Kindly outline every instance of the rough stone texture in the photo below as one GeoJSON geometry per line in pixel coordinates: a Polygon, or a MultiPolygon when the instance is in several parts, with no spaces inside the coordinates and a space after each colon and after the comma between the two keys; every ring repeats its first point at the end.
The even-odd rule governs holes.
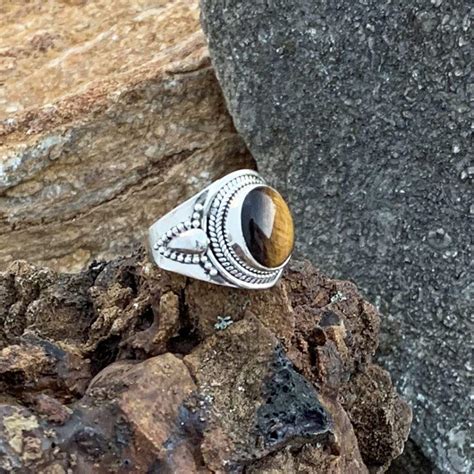
{"type": "Polygon", "coordinates": [[[351,473],[384,472],[403,448],[412,418],[408,405],[396,395],[387,373],[371,361],[378,342],[379,317],[374,307],[363,300],[352,283],[329,279],[307,264],[295,265],[273,290],[253,292],[213,286],[164,272],[151,265],[142,250],[130,257],[94,264],[80,274],[61,274],[17,261],[0,276],[0,471],[42,474],[123,472],[196,473],[351,473]]]}
{"type": "Polygon", "coordinates": [[[411,438],[405,443],[404,451],[403,454],[392,463],[388,471],[389,474],[405,474],[409,473],[418,474],[433,474],[436,470],[433,464],[421,451],[419,447],[415,444],[411,438]]]}
{"type": "Polygon", "coordinates": [[[127,252],[133,243],[142,239],[147,228],[157,217],[216,178],[235,169],[253,166],[253,162],[233,127],[209,61],[205,40],[200,27],[197,0],[43,1],[17,2],[8,0],[0,2],[0,268],[15,259],[23,258],[59,269],[78,270],[96,257],[106,258],[127,252]]]}
{"type": "Polygon", "coordinates": [[[471,70],[469,53],[470,5],[462,0],[393,2],[340,0],[275,0],[270,2],[202,0],[203,18],[214,65],[236,125],[256,159],[259,169],[289,200],[296,218],[297,250],[330,274],[354,280],[386,315],[380,357],[395,378],[398,388],[413,405],[415,416],[413,438],[444,472],[467,472],[472,468],[469,452],[469,394],[470,352],[467,348],[473,295],[470,261],[473,168],[470,135],[469,77],[471,70]]]}

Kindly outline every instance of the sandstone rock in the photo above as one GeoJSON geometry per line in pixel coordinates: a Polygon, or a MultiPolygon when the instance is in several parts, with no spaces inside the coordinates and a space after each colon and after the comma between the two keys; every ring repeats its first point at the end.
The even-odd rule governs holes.
{"type": "Polygon", "coordinates": [[[11,472],[56,472],[76,472],[80,473],[123,472],[160,472],[165,463],[173,473],[196,473],[193,453],[197,448],[191,437],[182,436],[183,403],[195,387],[190,375],[182,361],[169,353],[137,364],[130,362],[118,362],[108,367],[93,380],[86,395],[80,402],[70,405],[70,415],[60,426],[50,423],[51,419],[42,419],[23,408],[1,404],[0,438],[5,449],[0,452],[0,467],[11,472]]]}
{"type": "MultiPolygon", "coordinates": [[[[185,404],[196,388],[192,378],[183,361],[168,353],[137,364],[126,362],[118,362],[109,366],[97,375],[89,387],[88,395],[104,414],[119,412],[127,428],[122,428],[124,435],[129,437],[128,443],[124,447],[132,452],[122,454],[122,466],[128,458],[130,466],[134,472],[148,472],[153,468],[158,472],[198,472],[195,460],[199,446],[187,430],[194,428],[188,423],[192,418],[187,415],[185,404]]],[[[87,415],[92,423],[93,418],[87,415]]]]}
{"type": "Polygon", "coordinates": [[[238,168],[253,167],[253,162],[241,140],[235,132],[210,65],[204,38],[200,28],[197,0],[159,0],[110,2],[106,0],[51,3],[35,0],[31,2],[1,2],[0,11],[0,268],[15,259],[22,258],[58,269],[77,270],[97,257],[110,257],[127,251],[134,242],[142,240],[148,226],[163,213],[219,176],[238,168]]]}
{"type": "Polygon", "coordinates": [[[471,66],[469,54],[470,6],[462,0],[393,2],[338,0],[275,0],[271,2],[212,0],[202,0],[203,20],[215,69],[236,125],[263,173],[290,202],[295,218],[298,252],[332,275],[355,281],[386,316],[380,358],[387,366],[403,394],[415,407],[414,439],[443,472],[467,472],[473,469],[469,452],[470,412],[465,400],[469,399],[471,362],[468,350],[473,293],[470,251],[472,230],[472,156],[469,81],[471,66]]]}
{"type": "Polygon", "coordinates": [[[53,394],[67,401],[84,393],[91,376],[89,361],[81,356],[76,349],[69,349],[60,347],[64,344],[55,344],[35,336],[26,335],[20,338],[19,343],[6,346],[0,352],[0,392],[14,395],[23,401],[28,401],[31,395],[38,392],[53,394]]]}
{"type": "Polygon", "coordinates": [[[19,262],[0,275],[0,468],[11,472],[60,473],[145,472],[208,473],[212,472],[295,473],[299,472],[336,473],[384,472],[401,450],[408,435],[411,415],[409,408],[396,394],[386,373],[371,361],[377,345],[379,317],[374,308],[364,301],[352,284],[329,279],[307,264],[295,265],[274,289],[260,292],[241,291],[206,284],[164,272],[150,264],[142,250],[129,257],[92,265],[84,272],[74,275],[56,273],[19,262]],[[9,322],[13,312],[21,323],[13,331],[9,322]],[[58,318],[52,318],[45,309],[50,305],[58,318]],[[26,390],[19,389],[23,380],[26,390]]]}

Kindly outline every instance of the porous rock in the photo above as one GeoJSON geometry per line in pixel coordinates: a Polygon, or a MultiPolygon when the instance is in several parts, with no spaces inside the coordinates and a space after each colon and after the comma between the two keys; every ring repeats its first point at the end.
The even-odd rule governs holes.
{"type": "Polygon", "coordinates": [[[184,472],[188,474],[214,472],[288,473],[307,472],[347,473],[384,472],[402,449],[409,430],[411,415],[409,408],[397,395],[386,372],[372,361],[378,340],[379,316],[350,283],[329,279],[308,264],[295,264],[274,289],[254,292],[210,285],[162,271],[151,264],[142,250],[129,257],[95,264],[79,274],[63,274],[18,262],[0,274],[0,468],[12,472],[58,473],[67,472],[184,472]],[[10,324],[12,314],[19,320],[15,327],[10,324]],[[53,307],[57,320],[45,310],[53,307]]]}
{"type": "Polygon", "coordinates": [[[146,230],[159,216],[218,177],[236,169],[253,167],[253,161],[233,127],[209,61],[205,40],[200,27],[198,0],[171,0],[67,1],[49,2],[34,0],[27,2],[0,1],[0,269],[18,257],[63,270],[78,270],[97,257],[110,258],[127,252],[133,243],[142,240],[146,230]]]}
{"type": "Polygon", "coordinates": [[[413,436],[423,452],[444,472],[470,472],[472,467],[469,444],[471,430],[469,398],[472,363],[468,349],[473,296],[471,256],[473,178],[470,105],[472,7],[464,0],[391,2],[342,0],[291,0],[253,1],[202,0],[202,19],[209,43],[212,61],[237,128],[255,158],[262,174],[287,198],[294,212],[298,252],[331,275],[355,281],[387,317],[384,324],[380,355],[404,396],[413,404],[415,419],[413,436]]]}

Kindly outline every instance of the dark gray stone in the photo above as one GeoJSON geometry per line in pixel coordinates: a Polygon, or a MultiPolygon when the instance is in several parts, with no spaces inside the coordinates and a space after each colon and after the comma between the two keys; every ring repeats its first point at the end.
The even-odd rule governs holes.
{"type": "Polygon", "coordinates": [[[473,214],[472,181],[474,174],[470,141],[469,76],[471,72],[469,52],[469,2],[458,0],[297,0],[202,0],[204,26],[208,37],[214,65],[236,125],[257,160],[261,172],[290,200],[297,226],[297,249],[330,274],[355,280],[386,315],[380,356],[403,394],[413,404],[415,420],[413,439],[443,472],[468,472],[471,468],[468,450],[469,432],[470,310],[474,287],[469,272],[473,214]]]}
{"type": "Polygon", "coordinates": [[[435,472],[435,468],[431,462],[427,459],[425,457],[417,445],[416,446],[412,440],[408,440],[404,447],[404,450],[402,455],[394,460],[388,469],[387,474],[431,474],[435,472]]]}
{"type": "Polygon", "coordinates": [[[281,347],[278,347],[275,353],[274,360],[270,368],[270,374],[265,382],[263,394],[266,400],[258,410],[256,432],[266,447],[288,446],[299,447],[306,442],[314,442],[316,438],[322,440],[329,437],[332,424],[329,414],[324,408],[320,401],[314,388],[301,374],[296,371],[281,347]]]}

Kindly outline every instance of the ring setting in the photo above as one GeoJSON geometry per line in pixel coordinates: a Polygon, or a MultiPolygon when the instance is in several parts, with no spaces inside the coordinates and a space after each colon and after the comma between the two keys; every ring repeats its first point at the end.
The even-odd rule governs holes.
{"type": "Polygon", "coordinates": [[[280,194],[265,183],[264,179],[254,170],[238,170],[216,181],[155,222],[149,229],[149,241],[153,259],[160,268],[209,282],[238,288],[259,289],[269,288],[277,282],[292,253],[294,244],[294,226],[290,210],[280,194]]]}

